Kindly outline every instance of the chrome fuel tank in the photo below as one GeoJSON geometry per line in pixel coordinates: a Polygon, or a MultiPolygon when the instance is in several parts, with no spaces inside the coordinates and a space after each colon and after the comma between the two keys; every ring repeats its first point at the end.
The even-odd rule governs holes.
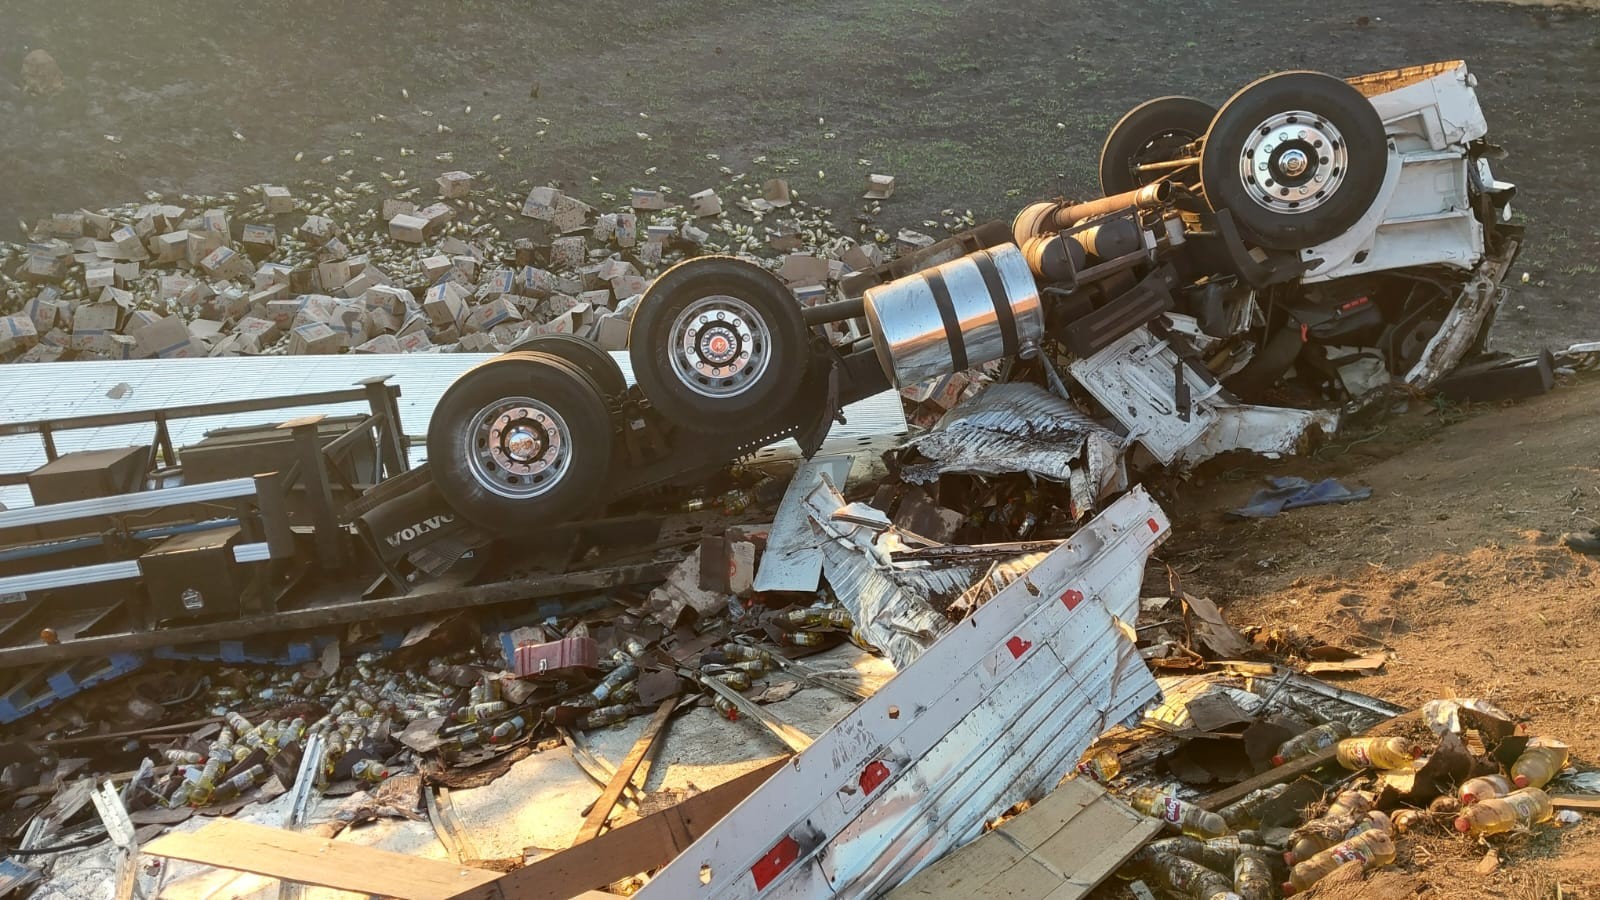
{"type": "Polygon", "coordinates": [[[1039,343],[1044,323],[1037,284],[1018,246],[1008,243],[991,247],[867,290],[864,295],[865,311],[881,366],[898,389],[1017,353],[1022,347],[1039,343]]]}

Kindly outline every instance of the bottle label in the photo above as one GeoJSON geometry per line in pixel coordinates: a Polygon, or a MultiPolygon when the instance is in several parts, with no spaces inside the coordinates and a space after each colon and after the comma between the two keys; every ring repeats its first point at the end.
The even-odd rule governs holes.
{"type": "Polygon", "coordinates": [[[1531,819],[1537,808],[1537,801],[1532,795],[1524,794],[1520,795],[1512,795],[1505,798],[1519,819],[1531,819]]]}
{"type": "Polygon", "coordinates": [[[1372,765],[1370,754],[1366,745],[1362,744],[1357,744],[1352,747],[1351,755],[1356,762],[1366,767],[1371,767],[1372,765]]]}
{"type": "Polygon", "coordinates": [[[1329,851],[1331,856],[1341,864],[1347,863],[1351,861],[1360,861],[1364,867],[1369,861],[1369,857],[1359,849],[1348,844],[1342,844],[1333,848],[1329,851]]]}
{"type": "Polygon", "coordinates": [[[1176,824],[1180,823],[1184,806],[1183,802],[1177,798],[1168,796],[1163,798],[1162,818],[1166,821],[1176,824]]]}

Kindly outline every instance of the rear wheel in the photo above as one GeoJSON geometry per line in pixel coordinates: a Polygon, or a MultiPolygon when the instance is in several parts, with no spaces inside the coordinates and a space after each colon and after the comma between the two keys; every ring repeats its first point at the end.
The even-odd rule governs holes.
{"type": "Polygon", "coordinates": [[[1138,166],[1180,159],[1186,155],[1185,148],[1203,137],[1216,113],[1215,107],[1193,97],[1170,96],[1150,100],[1130,110],[1109,132],[1101,153],[1099,172],[1102,191],[1108,196],[1124,193],[1168,176],[1176,183],[1192,185],[1199,181],[1199,174],[1194,165],[1175,170],[1138,172],[1138,166]]]}
{"type": "Polygon", "coordinates": [[[1360,92],[1342,80],[1317,72],[1285,72],[1263,78],[1245,87],[1226,102],[1212,122],[1204,140],[1200,174],[1207,201],[1214,211],[1228,209],[1249,238],[1262,247],[1299,250],[1321,244],[1345,232],[1365,215],[1381,190],[1389,160],[1384,124],[1373,106],[1360,92]]]}
{"type": "Polygon", "coordinates": [[[512,346],[508,352],[513,353],[528,351],[547,353],[572,363],[591,377],[603,395],[614,396],[626,390],[626,383],[622,370],[610,353],[592,342],[570,334],[546,334],[529,337],[512,346]]]}
{"type": "Polygon", "coordinates": [[[496,532],[514,532],[559,523],[599,504],[611,460],[612,427],[603,400],[592,378],[571,363],[544,353],[522,352],[487,361],[463,374],[444,393],[428,426],[428,457],[433,478],[449,505],[471,523],[496,532]]]}
{"type": "Polygon", "coordinates": [[[798,303],[786,286],[768,271],[752,263],[732,257],[701,257],[678,264],[656,279],[641,300],[630,329],[629,346],[635,377],[652,404],[678,425],[706,432],[742,430],[780,413],[796,396],[806,367],[806,331],[798,303]]]}

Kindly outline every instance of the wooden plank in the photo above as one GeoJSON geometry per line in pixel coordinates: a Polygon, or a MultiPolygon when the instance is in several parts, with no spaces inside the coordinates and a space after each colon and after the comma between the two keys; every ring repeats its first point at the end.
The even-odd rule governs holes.
{"type": "Polygon", "coordinates": [[[452,900],[560,900],[667,864],[789,761],[784,757],[683,801],[675,806],[611,830],[588,841],[502,876],[499,880],[458,893],[452,900]]]}
{"type": "MultiPolygon", "coordinates": [[[[1335,763],[1335,748],[1330,747],[1316,753],[1288,762],[1203,798],[1198,803],[1202,808],[1213,811],[1239,800],[1256,790],[1293,779],[1330,763],[1335,763]]],[[[1419,716],[1421,712],[1420,708],[1410,710],[1377,724],[1374,728],[1397,723],[1419,716]]]]}
{"type": "Polygon", "coordinates": [[[989,833],[960,848],[918,874],[888,895],[891,900],[990,900],[1078,900],[1090,892],[1163,827],[1160,820],[1141,815],[1086,778],[1067,781],[1042,800],[989,833]]]}
{"type": "Polygon", "coordinates": [[[613,775],[586,818],[573,844],[580,844],[597,837],[618,801],[640,766],[653,749],[657,740],[674,712],[678,699],[676,695],[662,701],[656,712],[613,775]]]}
{"type": "Polygon", "coordinates": [[[1307,756],[1301,757],[1257,775],[1201,799],[1197,804],[1202,808],[1213,811],[1243,798],[1253,791],[1287,781],[1335,762],[1335,748],[1330,747],[1307,756]]]}
{"type": "MultiPolygon", "coordinates": [[[[569,573],[532,576],[474,586],[436,589],[394,598],[346,602],[192,626],[78,638],[55,644],[36,643],[0,649],[0,668],[216,640],[240,638],[432,612],[599,591],[614,587],[662,580],[681,560],[669,559],[569,573]]],[[[572,611],[587,611],[580,606],[572,611]]]]}
{"type": "Polygon", "coordinates": [[[1552,806],[1557,809],[1568,809],[1583,812],[1600,812],[1600,795],[1556,794],[1551,794],[1552,806]]]}
{"type": "Polygon", "coordinates": [[[412,900],[444,900],[468,888],[488,883],[499,877],[499,873],[311,836],[306,834],[219,818],[197,831],[167,834],[142,849],[146,853],[335,889],[412,900]]]}

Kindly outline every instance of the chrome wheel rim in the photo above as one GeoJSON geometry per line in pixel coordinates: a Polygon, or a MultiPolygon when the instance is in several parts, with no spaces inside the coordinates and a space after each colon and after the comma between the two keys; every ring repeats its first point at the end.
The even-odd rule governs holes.
{"type": "Polygon", "coordinates": [[[479,410],[470,423],[466,433],[470,444],[468,458],[472,477],[485,489],[499,496],[511,499],[525,499],[543,495],[556,487],[570,468],[572,457],[570,432],[562,416],[545,402],[526,397],[502,398],[479,410]]]}
{"type": "Polygon", "coordinates": [[[1258,206],[1276,213],[1289,214],[1305,213],[1330,201],[1348,177],[1348,149],[1340,131],[1325,119],[1304,111],[1291,111],[1278,114],[1262,122],[1250,134],[1244,144],[1240,161],[1240,180],[1247,194],[1258,206]]]}
{"type": "Polygon", "coordinates": [[[695,393],[710,398],[728,398],[745,392],[763,376],[771,361],[772,339],[768,325],[754,307],[739,298],[726,295],[713,295],[692,302],[675,318],[671,330],[671,357],[673,373],[682,384],[695,393]]]}

